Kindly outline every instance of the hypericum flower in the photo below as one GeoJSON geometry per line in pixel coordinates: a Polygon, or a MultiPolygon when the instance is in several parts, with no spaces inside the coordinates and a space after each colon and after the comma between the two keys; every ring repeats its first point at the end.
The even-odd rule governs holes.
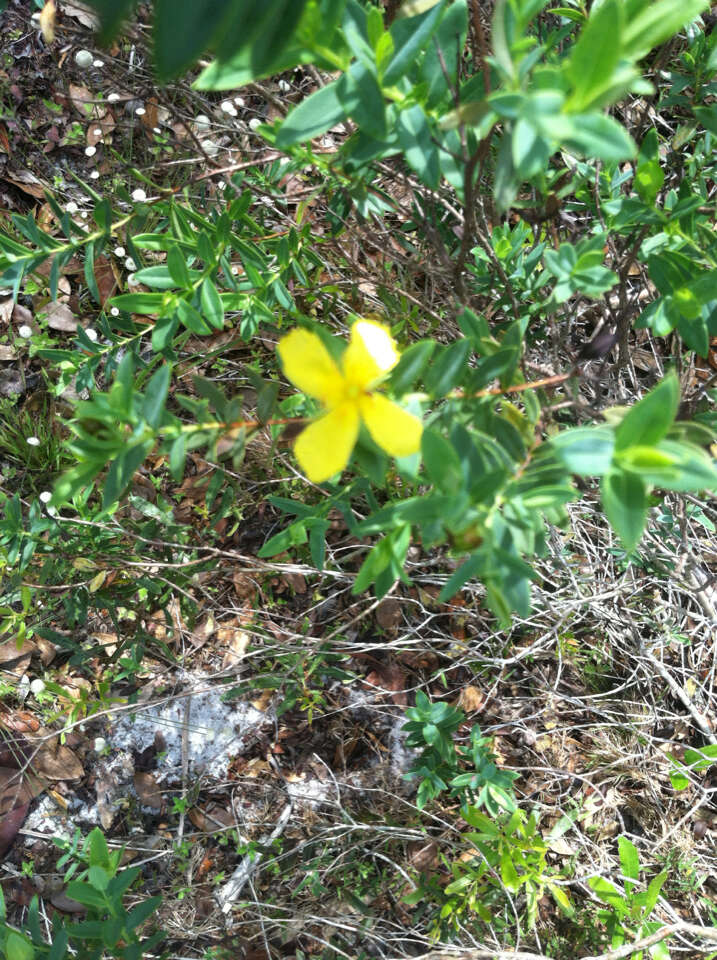
{"type": "Polygon", "coordinates": [[[385,326],[368,320],[359,320],[353,324],[349,343],[337,365],[317,334],[296,328],[280,341],[277,348],[286,377],[304,393],[321,401],[326,412],[302,431],[295,445],[295,455],[306,476],[313,482],[322,483],[346,467],[357,439],[361,421],[365,424],[373,440],[391,456],[402,457],[416,453],[420,447],[422,428],[421,420],[374,390],[382,378],[398,363],[399,357],[394,340],[385,326]]]}

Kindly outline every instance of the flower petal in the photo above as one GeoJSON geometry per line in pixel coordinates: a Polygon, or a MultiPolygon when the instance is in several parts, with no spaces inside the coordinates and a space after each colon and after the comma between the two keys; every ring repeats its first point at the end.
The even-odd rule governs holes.
{"type": "Polygon", "coordinates": [[[359,403],[361,415],[375,443],[392,456],[397,457],[408,456],[419,451],[423,427],[420,419],[378,393],[362,396],[359,403]]]}
{"type": "Polygon", "coordinates": [[[294,448],[295,455],[304,473],[312,482],[321,483],[344,469],[348,462],[358,435],[360,419],[357,405],[353,403],[342,403],[312,423],[299,435],[294,448]]]}
{"type": "Polygon", "coordinates": [[[352,326],[350,342],[343,355],[341,363],[344,375],[348,382],[366,390],[399,362],[399,353],[387,327],[369,320],[359,320],[352,326]]]}
{"type": "Polygon", "coordinates": [[[343,393],[343,377],[336,364],[320,339],[316,334],[297,327],[280,340],[277,348],[285,375],[303,393],[321,400],[327,406],[336,405],[343,393]]]}

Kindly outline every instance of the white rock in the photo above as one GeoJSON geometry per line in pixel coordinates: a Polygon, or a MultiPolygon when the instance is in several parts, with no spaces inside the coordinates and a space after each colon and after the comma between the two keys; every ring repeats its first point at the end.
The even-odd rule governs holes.
{"type": "Polygon", "coordinates": [[[131,195],[133,200],[137,202],[144,202],[147,198],[146,192],[140,188],[136,188],[131,195]]]}
{"type": "Polygon", "coordinates": [[[30,690],[32,694],[36,696],[44,691],[46,687],[44,681],[38,678],[33,680],[30,684],[30,690]]]}

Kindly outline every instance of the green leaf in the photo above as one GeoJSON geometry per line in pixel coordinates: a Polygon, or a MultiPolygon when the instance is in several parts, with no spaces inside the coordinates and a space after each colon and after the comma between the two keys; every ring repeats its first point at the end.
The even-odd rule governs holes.
{"type": "Polygon", "coordinates": [[[468,338],[458,340],[442,349],[434,360],[425,377],[426,390],[434,397],[441,397],[457,386],[461,384],[468,369],[467,361],[472,349],[472,343],[468,338]]]}
{"type": "Polygon", "coordinates": [[[149,381],[145,390],[142,412],[142,416],[153,429],[158,428],[161,421],[168,392],[171,374],[171,366],[165,363],[157,369],[149,381]]]}
{"type": "Polygon", "coordinates": [[[469,556],[465,562],[458,567],[443,587],[439,595],[439,602],[444,603],[450,600],[461,588],[466,582],[484,574],[487,568],[486,557],[484,553],[480,552],[475,552],[469,556]]]}
{"type": "Polygon", "coordinates": [[[457,453],[452,444],[439,433],[430,429],[423,430],[421,446],[425,468],[429,478],[433,484],[441,490],[450,493],[455,493],[463,487],[464,479],[460,460],[457,453]]]}
{"type": "Polygon", "coordinates": [[[564,431],[551,439],[550,444],[559,458],[572,473],[584,476],[602,476],[610,470],[612,464],[615,442],[613,430],[608,427],[580,427],[564,431]]]}
{"type": "Polygon", "coordinates": [[[609,163],[619,162],[633,157],[637,151],[635,143],[625,129],[614,118],[598,113],[587,113],[570,116],[564,115],[555,121],[540,121],[567,149],[573,149],[587,157],[599,159],[609,163]]]}
{"type": "MultiPolygon", "coordinates": [[[[209,45],[214,36],[221,35],[225,22],[237,5],[236,0],[154,0],[154,57],[157,74],[162,83],[177,76],[191,66],[209,45]]],[[[263,10],[266,4],[256,3],[257,8],[263,10]]],[[[244,0],[246,7],[252,6],[244,0]]]]}
{"type": "Polygon", "coordinates": [[[24,937],[20,934],[14,931],[10,931],[7,936],[4,946],[4,953],[6,960],[33,960],[35,953],[33,945],[24,937]]]}
{"type": "Polygon", "coordinates": [[[385,104],[383,94],[374,73],[361,63],[355,63],[338,81],[336,93],[347,114],[354,120],[365,134],[379,141],[383,140],[387,133],[385,104]]]}
{"type": "Polygon", "coordinates": [[[211,326],[218,330],[222,330],[224,323],[224,312],[221,299],[215,285],[211,279],[207,277],[202,284],[200,296],[200,301],[203,314],[205,318],[211,326]]]}
{"type": "Polygon", "coordinates": [[[348,117],[349,110],[339,97],[338,90],[338,81],[334,81],[309,96],[290,112],[281,125],[276,140],[277,148],[284,149],[302,141],[312,139],[348,117]]]}
{"type": "Polygon", "coordinates": [[[625,549],[629,553],[633,550],[641,538],[647,516],[647,492],[643,480],[635,474],[621,471],[612,471],[603,477],[601,483],[601,496],[605,513],[611,525],[619,535],[625,549]]]}
{"type": "Polygon", "coordinates": [[[88,0],[88,4],[98,12],[101,23],[101,30],[99,36],[99,44],[105,44],[118,32],[123,22],[129,18],[137,4],[137,0],[88,0]]]}
{"type": "MultiPolygon", "coordinates": [[[[187,290],[191,289],[192,284],[186,262],[178,244],[172,244],[169,248],[167,256],[167,267],[170,275],[176,286],[187,290]]],[[[137,277],[138,282],[146,282],[142,278],[142,274],[146,275],[146,271],[139,271],[137,277]]]]}
{"type": "Polygon", "coordinates": [[[609,82],[621,56],[621,47],[622,9],[618,0],[607,0],[597,7],[593,6],[590,16],[577,41],[573,48],[567,67],[568,76],[573,85],[573,92],[567,108],[579,112],[589,107],[592,101],[605,87],[609,82]]]}
{"type": "Polygon", "coordinates": [[[395,53],[383,74],[382,81],[386,86],[391,86],[397,83],[400,79],[414,64],[419,54],[427,45],[433,32],[443,13],[445,5],[443,1],[435,4],[430,11],[416,18],[397,20],[392,26],[390,32],[394,42],[395,53]]]}
{"type": "Polygon", "coordinates": [[[422,340],[412,344],[402,353],[398,364],[392,372],[389,383],[393,392],[399,396],[414,388],[416,383],[428,364],[436,345],[436,340],[422,340]]]}
{"type": "Polygon", "coordinates": [[[658,0],[645,5],[638,15],[625,24],[622,35],[622,55],[634,60],[639,59],[649,52],[652,48],[673,36],[709,6],[708,0],[658,0]]]}
{"type": "Polygon", "coordinates": [[[675,374],[668,374],[663,381],[634,406],[629,411],[617,428],[615,434],[615,451],[637,444],[647,446],[655,444],[664,438],[675,418],[679,403],[679,383],[675,374]]]}
{"type": "Polygon", "coordinates": [[[416,104],[399,114],[397,125],[399,143],[404,153],[407,162],[426,185],[434,189],[438,187],[440,176],[440,168],[438,150],[433,140],[426,116],[422,107],[416,104]]]}
{"type": "Polygon", "coordinates": [[[178,482],[182,479],[184,471],[186,458],[186,434],[180,434],[173,442],[170,449],[169,462],[169,469],[174,480],[178,482]]]}
{"type": "Polygon", "coordinates": [[[177,303],[176,314],[183,326],[192,332],[198,335],[203,336],[211,334],[212,329],[207,322],[197,310],[188,302],[180,299],[177,303]]]}
{"type": "Polygon", "coordinates": [[[107,509],[119,499],[130,482],[135,472],[146,457],[154,445],[153,438],[129,447],[118,455],[113,461],[108,472],[103,492],[103,509],[107,509]]]}
{"type": "MultiPolygon", "coordinates": [[[[628,878],[631,880],[639,880],[639,857],[637,849],[633,843],[625,836],[620,836],[618,839],[618,850],[623,878],[628,878]]],[[[634,884],[625,883],[625,888],[628,893],[634,888],[634,884]]]]}

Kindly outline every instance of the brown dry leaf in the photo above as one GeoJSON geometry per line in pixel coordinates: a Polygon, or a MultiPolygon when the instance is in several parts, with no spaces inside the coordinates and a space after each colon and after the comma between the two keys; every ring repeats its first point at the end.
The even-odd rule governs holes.
{"type": "Polygon", "coordinates": [[[0,361],[7,360],[12,360],[16,358],[16,352],[14,347],[10,345],[4,345],[0,344],[0,361]]]}
{"type": "Polygon", "coordinates": [[[242,601],[252,601],[256,598],[257,586],[255,581],[249,574],[239,571],[235,571],[232,578],[234,589],[238,599],[242,601]]]}
{"type": "Polygon", "coordinates": [[[44,199],[44,195],[45,185],[28,170],[13,170],[12,173],[5,173],[3,176],[4,179],[23,192],[38,199],[44,199]]]}
{"type": "Polygon", "coordinates": [[[104,142],[111,142],[111,135],[115,128],[116,124],[113,114],[109,111],[97,110],[97,116],[93,117],[87,128],[86,137],[86,142],[88,146],[95,146],[99,143],[104,142]]]}
{"type": "Polygon", "coordinates": [[[461,692],[459,698],[459,706],[467,713],[472,713],[482,709],[485,703],[485,695],[476,686],[468,685],[461,692]]]}
{"type": "Polygon", "coordinates": [[[383,691],[391,692],[391,699],[394,704],[401,706],[407,706],[407,695],[405,690],[406,680],[405,670],[397,663],[392,662],[380,665],[376,670],[371,671],[366,678],[366,683],[383,691]]]}
{"type": "Polygon", "coordinates": [[[145,112],[141,117],[141,122],[147,132],[151,133],[154,128],[158,126],[158,103],[156,97],[151,97],[144,103],[145,112]]]}
{"type": "Polygon", "coordinates": [[[284,573],[282,579],[290,586],[291,586],[295,593],[301,595],[305,594],[307,590],[307,585],[305,577],[299,573],[284,573]]]}
{"type": "Polygon", "coordinates": [[[92,115],[96,108],[94,104],[95,96],[84,85],[70,83],[68,88],[72,104],[85,121],[92,115]]]}
{"type": "Polygon", "coordinates": [[[392,597],[382,599],[375,611],[375,618],[379,626],[385,630],[392,631],[396,629],[402,621],[402,607],[399,600],[392,597]]]}
{"type": "Polygon", "coordinates": [[[102,307],[110,297],[114,294],[118,286],[119,279],[115,274],[115,270],[114,265],[110,259],[104,256],[100,256],[94,262],[94,274],[100,296],[100,302],[102,307]]]}
{"type": "Polygon", "coordinates": [[[7,298],[0,299],[0,323],[7,323],[9,322],[14,310],[14,304],[12,296],[7,298]]]}
{"type": "Polygon", "coordinates": [[[20,325],[25,324],[31,324],[33,321],[33,314],[28,308],[21,304],[17,303],[14,306],[12,313],[12,320],[20,325]]]}
{"type": "Polygon", "coordinates": [[[136,772],[134,775],[134,787],[141,802],[146,805],[158,810],[162,809],[164,803],[164,799],[159,786],[153,774],[149,772],[136,772]]]}
{"type": "Polygon", "coordinates": [[[79,759],[69,747],[54,741],[42,746],[34,759],[33,766],[37,773],[49,780],[72,780],[81,778],[85,772],[79,759]]]}
{"type": "Polygon", "coordinates": [[[219,642],[227,647],[224,653],[222,664],[223,670],[234,666],[242,660],[250,643],[250,636],[243,630],[235,627],[227,626],[221,626],[216,631],[216,637],[219,642]]]}
{"type": "Polygon", "coordinates": [[[271,690],[265,688],[256,700],[251,701],[252,706],[257,710],[264,713],[272,701],[273,694],[271,690]]]}
{"type": "Polygon", "coordinates": [[[7,132],[7,129],[4,124],[0,123],[0,150],[10,156],[12,152],[7,132]]]}
{"type": "Polygon", "coordinates": [[[78,325],[78,322],[74,315],[67,305],[59,301],[52,301],[46,305],[45,309],[48,325],[51,329],[62,332],[75,333],[78,325]]]}
{"type": "Polygon", "coordinates": [[[94,31],[99,30],[99,21],[96,15],[88,7],[81,3],[76,2],[76,0],[63,0],[62,7],[63,15],[68,15],[74,18],[84,26],[94,31]]]}
{"type": "Polygon", "coordinates": [[[15,640],[10,640],[0,644],[0,669],[19,675],[25,672],[29,665],[32,654],[37,652],[37,648],[34,642],[29,640],[25,639],[19,647],[15,640]]]}
{"type": "Polygon", "coordinates": [[[55,37],[56,16],[57,12],[55,0],[47,0],[40,14],[39,23],[41,32],[45,41],[50,44],[54,41],[55,37]]]}

